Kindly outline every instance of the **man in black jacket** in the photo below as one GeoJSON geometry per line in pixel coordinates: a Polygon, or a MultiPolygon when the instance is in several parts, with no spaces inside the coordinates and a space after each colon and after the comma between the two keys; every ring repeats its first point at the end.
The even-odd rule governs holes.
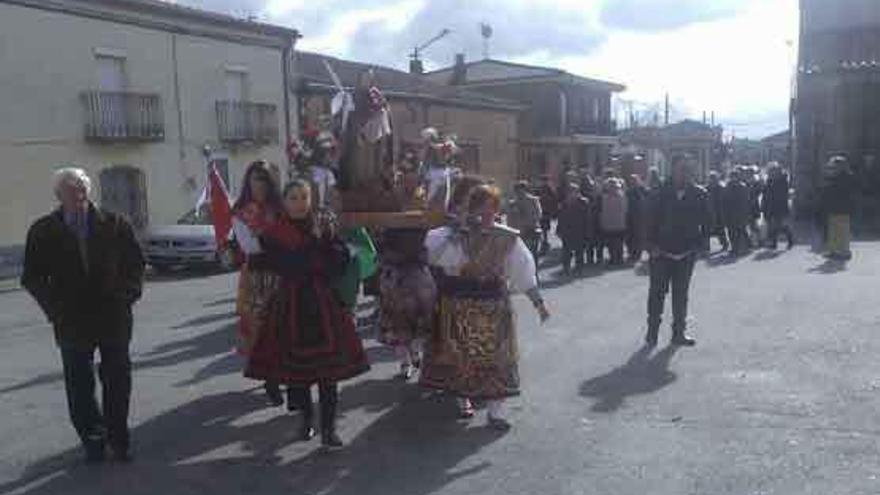
{"type": "Polygon", "coordinates": [[[650,269],[650,285],[648,305],[648,329],[646,341],[649,346],[656,346],[665,298],[671,284],[673,305],[672,345],[683,346],[693,346],[697,342],[685,335],[687,314],[688,292],[696,258],[704,245],[711,219],[707,192],[693,182],[691,166],[686,157],[678,156],[672,160],[670,180],[654,192],[649,222],[648,243],[651,252],[650,269]]]}
{"type": "Polygon", "coordinates": [[[61,352],[69,411],[73,425],[80,437],[89,462],[101,462],[105,457],[105,444],[109,444],[114,460],[130,461],[128,417],[131,388],[131,369],[129,346],[132,330],[132,306],[141,296],[144,261],[140,247],[128,222],[118,215],[98,209],[89,200],[90,180],[82,169],[66,168],[55,173],[55,192],[61,207],[36,221],[28,231],[22,284],[35,299],[53,326],[56,340],[61,352]],[[96,349],[101,353],[99,372],[103,391],[102,410],[95,397],[94,354],[96,349]]]}

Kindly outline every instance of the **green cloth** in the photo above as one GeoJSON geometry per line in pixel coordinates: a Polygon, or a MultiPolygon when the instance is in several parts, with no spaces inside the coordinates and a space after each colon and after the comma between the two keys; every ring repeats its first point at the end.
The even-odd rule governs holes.
{"type": "Polygon", "coordinates": [[[375,246],[366,229],[362,228],[347,229],[341,232],[341,237],[346,243],[351,254],[350,260],[343,275],[336,281],[335,286],[336,291],[345,306],[350,309],[354,308],[357,302],[361,282],[375,274],[377,270],[377,252],[375,246]]]}

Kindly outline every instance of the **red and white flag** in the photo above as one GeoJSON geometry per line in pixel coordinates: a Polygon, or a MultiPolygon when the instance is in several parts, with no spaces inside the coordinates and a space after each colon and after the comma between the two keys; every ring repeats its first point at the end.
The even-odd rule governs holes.
{"type": "Polygon", "coordinates": [[[228,237],[232,227],[232,211],[228,191],[213,162],[211,162],[208,171],[208,175],[205,187],[196,205],[196,210],[199,211],[206,202],[209,204],[211,220],[214,228],[216,241],[218,249],[225,249],[228,243],[228,237]]]}

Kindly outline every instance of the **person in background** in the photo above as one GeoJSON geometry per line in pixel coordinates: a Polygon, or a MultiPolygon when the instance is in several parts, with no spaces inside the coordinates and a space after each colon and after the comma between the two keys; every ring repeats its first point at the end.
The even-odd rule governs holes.
{"type": "MultiPolygon", "coordinates": [[[[421,346],[423,339],[430,335],[437,289],[428,267],[424,243],[427,228],[390,228],[383,231],[380,244],[380,257],[381,263],[379,279],[380,291],[380,342],[393,347],[401,363],[398,378],[406,381],[410,380],[421,362],[421,346]]],[[[415,162],[403,159],[399,165],[400,179],[395,190],[396,201],[401,211],[424,209],[426,205],[425,191],[419,184],[418,168],[415,162]]]]}
{"type": "MultiPolygon", "coordinates": [[[[722,252],[727,251],[730,247],[726,228],[725,217],[725,208],[724,208],[726,188],[718,172],[713,171],[709,173],[707,190],[712,214],[707,241],[711,241],[712,236],[717,238],[722,248],[722,252]]],[[[711,247],[707,245],[707,251],[711,247]]]]}
{"type": "Polygon", "coordinates": [[[790,185],[788,175],[777,162],[771,162],[768,168],[768,178],[762,196],[762,209],[767,225],[767,246],[776,251],[778,244],[778,238],[781,233],[786,237],[788,250],[792,248],[794,243],[793,233],[787,221],[790,214],[789,197],[790,185]]]}
{"type": "Polygon", "coordinates": [[[141,296],[145,261],[131,226],[122,216],[100,209],[90,201],[91,181],[83,169],[71,167],[55,171],[54,191],[60,205],[55,211],[37,220],[28,231],[21,284],[31,294],[53,326],[56,342],[60,349],[70,418],[83,446],[87,462],[102,462],[108,445],[114,460],[128,462],[131,458],[128,418],[132,384],[129,348],[133,326],[132,307],[141,296]],[[99,374],[103,391],[101,408],[95,397],[94,357],[96,350],[100,353],[99,374]]]}
{"type": "Polygon", "coordinates": [[[565,275],[570,273],[572,256],[574,257],[575,271],[582,272],[586,259],[587,242],[593,235],[592,231],[594,227],[592,218],[590,201],[582,195],[577,184],[571,183],[568,187],[568,191],[560,212],[557,227],[557,235],[562,241],[562,270],[565,275]]]}
{"type": "Polygon", "coordinates": [[[534,259],[516,231],[495,222],[501,202],[499,190],[492,185],[479,185],[472,189],[466,204],[467,214],[464,225],[440,227],[429,232],[426,241],[429,263],[437,270],[440,293],[439,316],[425,358],[425,366],[420,376],[420,383],[425,387],[443,390],[458,396],[461,418],[472,418],[475,414],[472,399],[488,400],[488,426],[504,431],[512,427],[502,414],[503,399],[520,394],[516,329],[510,295],[514,293],[526,293],[544,322],[550,315],[538,288],[534,259]]]}
{"type": "Polygon", "coordinates": [[[581,179],[580,188],[581,195],[586,198],[589,204],[589,208],[590,224],[592,228],[588,230],[586,242],[586,263],[591,265],[594,264],[602,264],[603,260],[603,246],[601,240],[601,236],[599,218],[601,207],[601,192],[597,186],[595,180],[588,174],[581,179]]]}
{"type": "Polygon", "coordinates": [[[697,342],[686,335],[688,298],[688,293],[697,255],[702,249],[711,219],[707,191],[694,183],[692,166],[686,157],[678,156],[671,161],[671,180],[652,194],[647,245],[650,250],[650,283],[648,303],[648,327],[645,344],[652,347],[657,345],[665,299],[671,285],[673,317],[671,344],[677,346],[693,346],[697,342]]]}
{"type": "Polygon", "coordinates": [[[540,202],[542,213],[541,222],[542,240],[539,252],[542,255],[548,254],[550,248],[549,235],[552,228],[552,222],[558,217],[560,206],[560,199],[556,192],[552,187],[550,178],[547,174],[541,177],[541,184],[538,190],[538,195],[540,202]]]}
{"type": "Polygon", "coordinates": [[[659,189],[663,183],[662,177],[658,168],[654,167],[650,167],[648,175],[648,182],[647,187],[652,191],[659,189]]]}
{"type": "Polygon", "coordinates": [[[539,198],[530,193],[528,183],[524,181],[519,181],[514,186],[514,197],[509,201],[506,209],[507,223],[510,227],[519,231],[521,237],[534,256],[537,264],[538,252],[541,236],[540,222],[542,217],[542,210],[539,198]]]}
{"type": "Polygon", "coordinates": [[[751,248],[747,227],[751,217],[751,212],[748,187],[743,180],[744,172],[740,167],[731,172],[730,179],[725,189],[725,198],[723,209],[730,238],[732,256],[740,256],[746,254],[751,248]]]}
{"type": "MultiPolygon", "coordinates": [[[[268,327],[271,314],[271,306],[278,292],[280,281],[278,275],[269,269],[259,237],[264,227],[273,223],[278,217],[282,209],[280,190],[267,162],[259,160],[250,164],[245,171],[240,194],[233,207],[232,231],[237,245],[244,255],[245,260],[240,269],[236,307],[239,316],[238,331],[239,336],[238,351],[244,356],[248,356],[258,335],[268,327]]],[[[265,391],[272,406],[280,406],[285,403],[278,383],[269,381],[264,384],[265,391]]],[[[288,395],[288,409],[293,410],[296,405],[295,401],[288,395]]]]}
{"type": "Polygon", "coordinates": [[[758,247],[761,243],[761,235],[760,222],[762,213],[760,199],[764,187],[759,168],[753,165],[747,168],[744,178],[746,184],[748,188],[749,198],[749,216],[748,229],[750,236],[750,244],[752,248],[758,247]]]}
{"type": "Polygon", "coordinates": [[[610,259],[609,264],[615,266],[623,265],[623,243],[626,233],[628,208],[627,199],[623,186],[623,182],[619,179],[609,176],[605,181],[601,198],[600,215],[601,237],[604,245],[608,248],[610,259]]]}
{"type": "Polygon", "coordinates": [[[338,382],[355,377],[368,371],[370,367],[360,339],[355,330],[354,320],[333,290],[334,281],[343,274],[349,261],[349,251],[337,234],[334,215],[328,210],[318,210],[313,206],[311,187],[307,181],[295,180],[287,185],[283,194],[283,214],[276,220],[260,226],[260,237],[265,253],[266,265],[282,279],[276,303],[273,307],[272,325],[258,333],[248,359],[245,375],[249,378],[288,385],[288,394],[303,414],[299,438],[306,442],[315,436],[311,386],[317,384],[319,389],[321,441],[325,447],[336,448],[343,444],[337,433],[336,418],[338,399],[338,382]]]}
{"type": "Polygon", "coordinates": [[[633,263],[637,263],[641,260],[643,252],[646,233],[646,202],[649,192],[638,175],[632,174],[627,177],[627,189],[626,193],[627,201],[627,216],[626,221],[627,225],[626,244],[629,261],[633,263]]]}
{"type": "Polygon", "coordinates": [[[822,208],[826,218],[827,236],[826,257],[835,260],[845,261],[851,259],[852,255],[850,246],[851,238],[851,218],[854,208],[856,188],[855,179],[850,169],[848,160],[842,156],[835,156],[830,159],[827,165],[829,176],[821,192],[821,198],[822,208]]]}

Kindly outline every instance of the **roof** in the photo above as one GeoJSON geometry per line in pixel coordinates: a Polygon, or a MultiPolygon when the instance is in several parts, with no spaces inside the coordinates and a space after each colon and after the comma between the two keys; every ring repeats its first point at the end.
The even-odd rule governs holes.
{"type": "Polygon", "coordinates": [[[121,23],[174,32],[210,37],[228,39],[246,43],[276,45],[280,46],[301,37],[295,29],[238,18],[228,15],[179,5],[170,1],[156,0],[2,0],[6,3],[121,23]],[[244,36],[233,36],[233,32],[244,36]]]}
{"type": "MultiPolygon", "coordinates": [[[[621,92],[627,89],[624,85],[612,82],[575,75],[560,69],[549,67],[535,66],[491,59],[486,59],[479,61],[466,63],[467,74],[464,86],[473,85],[490,85],[507,84],[549,79],[559,80],[573,84],[583,85],[614,92],[621,92]]],[[[447,82],[451,77],[455,67],[454,66],[427,73],[427,77],[436,82],[447,82]]]]}
{"type": "Polygon", "coordinates": [[[780,132],[766,137],[760,140],[763,143],[774,141],[783,141],[787,142],[790,138],[790,130],[785,130],[780,132]]]}
{"type": "Polygon", "coordinates": [[[295,55],[294,70],[307,90],[335,92],[335,86],[324,64],[325,59],[339,77],[343,85],[348,88],[355,87],[359,78],[369,70],[373,71],[377,85],[386,97],[393,99],[421,99],[456,106],[494,109],[506,111],[519,111],[525,108],[517,103],[469,91],[456,87],[441,85],[428,81],[424,77],[387,67],[345,60],[309,52],[297,51],[295,55]]]}

